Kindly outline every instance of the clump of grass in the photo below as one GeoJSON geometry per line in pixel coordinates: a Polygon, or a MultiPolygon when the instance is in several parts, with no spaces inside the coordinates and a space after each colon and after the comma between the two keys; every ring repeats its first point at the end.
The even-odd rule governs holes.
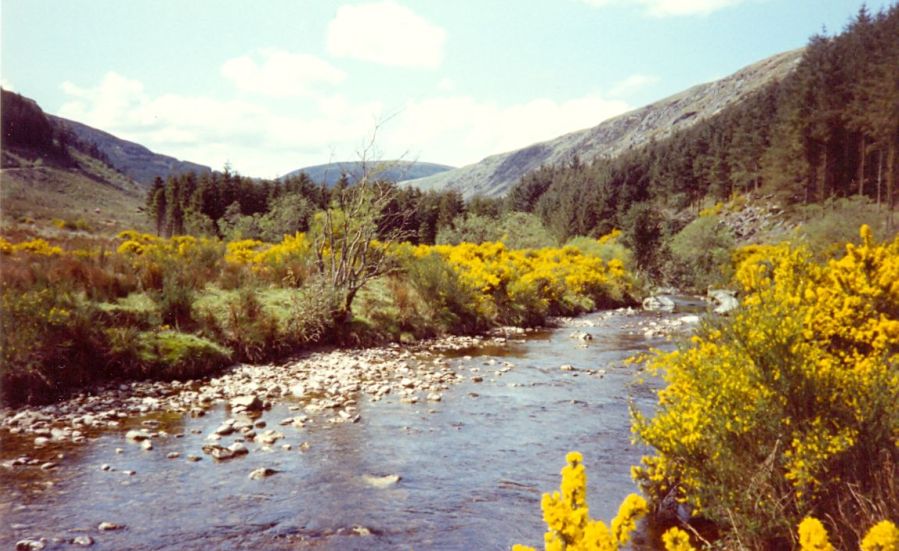
{"type": "Polygon", "coordinates": [[[199,377],[215,371],[230,363],[232,354],[229,349],[210,340],[196,335],[173,330],[142,332],[137,335],[137,354],[145,375],[162,379],[186,379],[199,377]]]}

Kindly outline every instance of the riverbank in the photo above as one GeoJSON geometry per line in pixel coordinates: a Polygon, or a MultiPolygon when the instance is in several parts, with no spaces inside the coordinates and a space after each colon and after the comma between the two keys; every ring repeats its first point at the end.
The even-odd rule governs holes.
{"type": "Polygon", "coordinates": [[[45,415],[46,428],[81,430],[84,440],[74,445],[73,435],[34,446],[35,432],[0,430],[4,451],[0,479],[10,491],[0,502],[0,516],[9,522],[6,542],[45,538],[46,549],[65,548],[79,535],[94,538],[96,549],[212,547],[284,549],[313,544],[325,549],[467,546],[509,547],[515,541],[530,541],[540,537],[539,494],[557,485],[558,450],[576,446],[584,452],[589,466],[602,474],[591,481],[591,491],[602,498],[596,509],[604,514],[633,489],[628,470],[641,453],[629,445],[628,399],[646,407],[654,396],[624,359],[649,347],[665,346],[665,338],[646,338],[647,329],[679,318],[624,309],[559,320],[556,330],[508,330],[485,337],[442,339],[414,345],[348,350],[319,350],[267,369],[240,365],[219,376],[190,384],[138,383],[46,407],[27,407],[20,410],[45,415]],[[240,413],[234,398],[253,394],[264,409],[240,413]],[[109,410],[125,414],[113,428],[97,421],[109,410]],[[100,532],[101,521],[124,526],[119,530],[100,532]],[[302,399],[291,393],[297,383],[303,383],[302,399]],[[10,464],[25,455],[26,464],[10,464]],[[213,397],[206,405],[198,397],[213,397]]]}
{"type": "Polygon", "coordinates": [[[118,428],[127,417],[165,412],[201,417],[215,404],[228,403],[238,410],[241,399],[250,399],[256,411],[269,409],[274,401],[287,398],[301,401],[303,410],[316,413],[326,412],[327,422],[338,423],[354,420],[361,395],[375,401],[390,393],[412,403],[422,400],[439,401],[447,388],[462,377],[449,369],[440,355],[448,351],[468,349],[487,344],[502,345],[511,337],[521,337],[535,330],[522,328],[502,327],[481,336],[450,336],[408,345],[395,344],[359,349],[335,348],[312,351],[281,363],[260,365],[236,364],[214,377],[183,381],[144,381],[111,383],[80,393],[54,404],[0,409],[0,427],[13,435],[33,438],[36,447],[58,442],[86,443],[88,435],[100,430],[118,428]]]}

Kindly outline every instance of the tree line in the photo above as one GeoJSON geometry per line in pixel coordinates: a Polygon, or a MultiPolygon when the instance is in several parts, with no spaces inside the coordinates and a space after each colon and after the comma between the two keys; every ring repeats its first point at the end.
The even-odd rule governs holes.
{"type": "Polygon", "coordinates": [[[507,195],[508,209],[537,213],[560,240],[575,235],[602,235],[614,227],[641,226],[645,232],[660,224],[658,212],[667,209],[677,211],[698,206],[709,197],[721,201],[746,192],[772,194],[786,204],[805,204],[860,194],[892,209],[896,198],[896,150],[899,143],[899,5],[873,15],[863,6],[841,34],[812,36],[796,69],[782,81],[773,83],[718,114],[668,138],[628,152],[613,159],[599,158],[584,162],[576,157],[563,166],[547,166],[524,176],[507,195]]]}
{"type": "MultiPolygon", "coordinates": [[[[347,199],[346,190],[355,184],[345,175],[332,187],[316,183],[304,173],[280,180],[260,180],[225,171],[203,174],[187,173],[170,177],[165,181],[158,177],[147,194],[147,209],[158,235],[166,237],[183,234],[206,235],[231,239],[258,239],[277,242],[284,235],[308,230],[315,214],[347,199]]],[[[388,181],[374,181],[387,199],[379,206],[378,228],[382,235],[401,233],[409,241],[416,244],[434,244],[439,230],[452,226],[457,218],[468,213],[483,215],[498,212],[498,201],[480,199],[466,204],[458,191],[422,191],[415,188],[401,188],[388,181]]]]}

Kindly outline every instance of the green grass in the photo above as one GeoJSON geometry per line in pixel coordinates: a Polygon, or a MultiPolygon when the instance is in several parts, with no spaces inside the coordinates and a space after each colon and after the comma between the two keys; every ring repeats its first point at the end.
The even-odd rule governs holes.
{"type": "Polygon", "coordinates": [[[17,166],[0,170],[0,202],[3,206],[0,220],[5,228],[13,224],[29,224],[52,231],[61,231],[54,225],[53,220],[75,221],[83,219],[94,232],[112,234],[125,229],[150,230],[148,218],[142,211],[145,189],[96,160],[76,152],[72,153],[79,164],[79,168],[66,168],[47,165],[37,161],[32,161],[4,152],[6,156],[11,157],[17,166]]]}
{"type": "Polygon", "coordinates": [[[139,347],[138,359],[144,364],[150,366],[156,377],[167,378],[189,378],[201,376],[219,369],[230,362],[231,354],[230,350],[205,338],[196,335],[174,331],[166,331],[158,332],[141,332],[138,337],[139,347]]]}

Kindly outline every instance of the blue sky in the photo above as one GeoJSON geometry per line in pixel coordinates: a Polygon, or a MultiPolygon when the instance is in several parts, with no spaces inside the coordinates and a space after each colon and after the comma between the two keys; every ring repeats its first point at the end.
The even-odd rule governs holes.
{"type": "MultiPolygon", "coordinates": [[[[762,58],[804,45],[809,36],[825,28],[831,33],[841,30],[863,3],[859,0],[393,0],[378,1],[239,0],[0,0],[0,77],[4,86],[37,100],[45,111],[81,121],[170,155],[220,168],[227,162],[241,174],[271,178],[305,165],[357,159],[364,150],[369,158],[404,158],[458,165],[600,123],[604,119],[733,72],[762,58]]],[[[873,12],[889,4],[889,0],[868,1],[873,12]]]]}

